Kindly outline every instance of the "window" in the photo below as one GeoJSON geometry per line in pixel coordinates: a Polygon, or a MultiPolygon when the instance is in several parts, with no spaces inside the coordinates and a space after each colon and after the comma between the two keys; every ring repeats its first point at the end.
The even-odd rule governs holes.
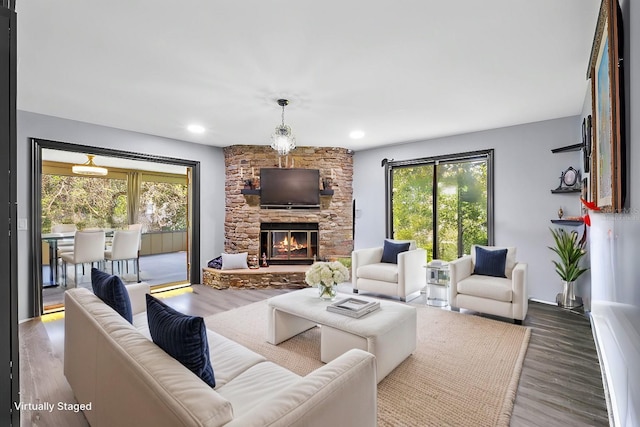
{"type": "Polygon", "coordinates": [[[427,249],[428,260],[435,259],[452,260],[469,253],[472,244],[493,244],[493,205],[492,164],[493,150],[478,152],[386,163],[387,173],[387,197],[389,209],[387,215],[388,235],[396,239],[409,239],[416,240],[418,246],[427,249]]]}

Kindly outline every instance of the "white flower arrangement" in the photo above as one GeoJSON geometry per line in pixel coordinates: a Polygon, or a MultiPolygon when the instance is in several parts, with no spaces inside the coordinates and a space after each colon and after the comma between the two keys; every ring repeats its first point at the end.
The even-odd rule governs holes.
{"type": "Polygon", "coordinates": [[[305,282],[311,286],[318,287],[319,289],[319,294],[321,298],[331,299],[335,298],[336,294],[335,286],[339,283],[349,280],[349,271],[343,264],[337,261],[331,262],[315,262],[307,271],[305,275],[305,282]]]}
{"type": "Polygon", "coordinates": [[[315,262],[305,274],[305,282],[311,286],[318,286],[322,284],[326,286],[330,286],[344,282],[349,279],[349,271],[343,264],[337,261],[331,262],[315,262]]]}

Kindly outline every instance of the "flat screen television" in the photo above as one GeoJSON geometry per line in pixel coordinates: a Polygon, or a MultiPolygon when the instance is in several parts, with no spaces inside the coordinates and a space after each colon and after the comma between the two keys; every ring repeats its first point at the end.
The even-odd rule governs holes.
{"type": "Polygon", "coordinates": [[[320,204],[319,177],[319,170],[314,169],[286,168],[261,168],[260,173],[260,203],[262,208],[319,208],[320,204]]]}

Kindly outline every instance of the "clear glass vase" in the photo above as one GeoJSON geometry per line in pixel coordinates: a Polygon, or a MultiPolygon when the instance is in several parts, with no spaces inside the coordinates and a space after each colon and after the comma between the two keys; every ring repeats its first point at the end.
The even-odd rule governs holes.
{"type": "Polygon", "coordinates": [[[318,290],[319,296],[321,299],[328,300],[330,301],[335,299],[336,298],[337,290],[337,285],[333,284],[329,286],[323,284],[319,284],[318,286],[318,290]]]}

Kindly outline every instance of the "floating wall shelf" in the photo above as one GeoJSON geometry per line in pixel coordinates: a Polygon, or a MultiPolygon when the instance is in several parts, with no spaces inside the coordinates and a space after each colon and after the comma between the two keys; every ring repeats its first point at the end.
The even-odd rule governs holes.
{"type": "Polygon", "coordinates": [[[571,145],[557,148],[551,150],[552,153],[558,153],[565,152],[578,151],[583,148],[583,144],[573,144],[575,145],[571,145]]]}
{"type": "Polygon", "coordinates": [[[567,220],[559,219],[555,220],[555,219],[550,221],[554,224],[570,226],[579,226],[584,224],[584,220],[581,219],[577,220],[567,220]]]}
{"type": "MultiPolygon", "coordinates": [[[[259,196],[260,194],[260,189],[241,189],[241,194],[246,195],[255,195],[259,196]]],[[[320,195],[323,196],[333,196],[334,194],[334,190],[332,189],[328,189],[324,190],[319,190],[320,195]]]]}

